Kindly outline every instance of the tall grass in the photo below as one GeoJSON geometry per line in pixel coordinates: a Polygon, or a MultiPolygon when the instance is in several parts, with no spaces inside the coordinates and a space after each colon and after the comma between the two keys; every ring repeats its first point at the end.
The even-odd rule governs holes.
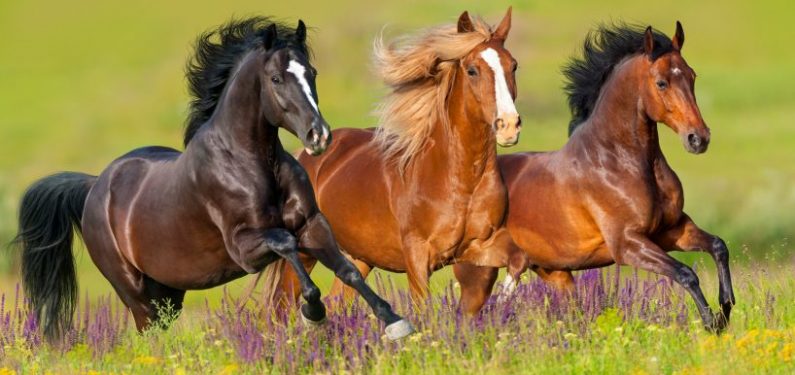
{"type": "MultiPolygon", "coordinates": [[[[415,323],[420,333],[396,343],[382,339],[383,328],[362,301],[331,310],[326,326],[308,329],[293,313],[272,315],[225,293],[222,304],[178,318],[166,306],[160,315],[173,325],[167,333],[161,325],[141,334],[135,333],[127,314],[108,299],[80,307],[74,328],[60,347],[43,344],[35,321],[25,310],[18,295],[1,298],[0,318],[1,367],[24,374],[45,369],[53,372],[192,373],[578,373],[777,373],[795,371],[795,312],[792,307],[795,266],[789,263],[770,268],[735,268],[738,301],[729,329],[723,336],[705,333],[690,299],[682,289],[667,280],[612,268],[583,272],[576,279],[576,291],[571,295],[559,294],[539,281],[524,281],[514,294],[501,298],[499,293],[491,298],[481,314],[470,319],[457,310],[457,286],[452,283],[428,301],[427,308],[412,308],[408,294],[388,282],[377,282],[379,291],[415,323]]],[[[708,294],[715,289],[711,274],[702,275],[708,294]]]]}

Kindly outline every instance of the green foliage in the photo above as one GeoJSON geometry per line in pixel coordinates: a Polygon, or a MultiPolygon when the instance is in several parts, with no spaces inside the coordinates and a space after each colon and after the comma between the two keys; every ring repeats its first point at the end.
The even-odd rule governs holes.
{"type": "MultiPolygon", "coordinates": [[[[612,374],[669,374],[792,373],[795,369],[795,310],[791,306],[795,296],[795,281],[791,278],[792,264],[763,268],[735,267],[737,302],[728,331],[721,335],[710,334],[701,329],[701,321],[695,320],[667,325],[653,324],[636,317],[625,319],[617,308],[606,309],[584,332],[579,317],[554,321],[545,316],[546,306],[529,316],[503,324],[488,320],[481,325],[461,325],[456,334],[468,345],[442,340],[440,328],[452,326],[447,313],[431,312],[427,321],[416,322],[425,329],[397,344],[397,351],[385,343],[366,346],[370,362],[352,365],[358,372],[372,374],[419,373],[442,374],[463,373],[508,374],[512,373],[549,374],[605,373],[612,374]]],[[[156,329],[140,335],[130,329],[116,348],[97,357],[86,344],[78,344],[66,352],[44,348],[34,354],[23,342],[4,348],[0,361],[0,375],[6,370],[21,373],[94,373],[164,374],[213,373],[278,373],[266,360],[248,364],[240,360],[234,343],[219,333],[205,313],[194,310],[177,319],[168,331],[156,329]]],[[[333,366],[344,368],[352,360],[343,356],[344,348],[336,343],[339,337],[338,329],[356,330],[348,326],[324,330],[295,329],[301,319],[289,319],[285,332],[299,332],[279,339],[277,332],[264,331],[265,346],[280,340],[279,354],[309,347],[322,350],[333,366]]],[[[715,274],[702,273],[703,286],[709,296],[716,295],[715,274]]],[[[294,373],[317,373],[317,368],[307,366],[294,369],[294,373]]],[[[686,296],[690,309],[690,316],[698,316],[686,296]]],[[[164,317],[174,317],[165,307],[164,317]]]]}

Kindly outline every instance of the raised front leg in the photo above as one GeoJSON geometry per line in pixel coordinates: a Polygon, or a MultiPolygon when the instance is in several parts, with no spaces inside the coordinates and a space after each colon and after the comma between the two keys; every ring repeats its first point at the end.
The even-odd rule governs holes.
{"type": "Polygon", "coordinates": [[[396,340],[411,334],[414,330],[410,323],[394,313],[390,305],[376,294],[365,282],[363,276],[350,260],[341,253],[332,234],[329,224],[322,214],[318,213],[307,221],[300,233],[299,243],[302,250],[318,260],[325,266],[333,271],[337,278],[360,294],[372,309],[377,318],[386,324],[386,334],[389,339],[396,340]]]}
{"type": "MultiPolygon", "coordinates": [[[[275,284],[272,298],[269,302],[273,305],[283,309],[294,303],[297,303],[301,295],[301,287],[299,277],[288,262],[283,262],[274,266],[282,268],[275,273],[276,279],[272,281],[275,284]]],[[[305,270],[310,274],[317,263],[317,259],[305,253],[299,252],[299,258],[305,270]]]]}
{"type": "MultiPolygon", "coordinates": [[[[360,272],[340,251],[327,221],[318,209],[313,190],[305,171],[290,154],[281,153],[278,179],[285,200],[283,206],[283,219],[287,228],[294,228],[297,234],[300,251],[318,260],[325,266],[333,271],[338,278],[358,292],[373,310],[376,317],[386,324],[386,334],[389,339],[396,340],[411,334],[414,330],[410,323],[394,313],[390,305],[376,294],[365,282],[360,272]]],[[[301,271],[306,272],[303,266],[293,267],[300,279],[301,271]]]]}
{"type": "MultiPolygon", "coordinates": [[[[332,297],[337,299],[341,304],[352,300],[355,296],[356,291],[350,287],[345,285],[339,278],[335,278],[329,294],[332,297]]],[[[362,261],[353,259],[352,262],[362,275],[365,280],[372,269],[372,267],[362,261]]]]}
{"type": "Polygon", "coordinates": [[[234,246],[232,246],[230,252],[238,252],[233,258],[247,273],[255,273],[260,271],[277,257],[285,259],[295,273],[300,283],[301,294],[307,303],[301,307],[302,315],[307,322],[313,324],[321,324],[325,319],[325,308],[320,298],[320,290],[311,279],[298,256],[298,241],[292,234],[285,229],[279,228],[273,228],[264,230],[256,230],[250,229],[241,231],[236,234],[234,246]]]}
{"type": "Polygon", "coordinates": [[[707,303],[699,284],[699,279],[691,268],[668,255],[666,252],[644,235],[630,232],[622,235],[619,239],[610,242],[616,263],[630,265],[665,276],[669,277],[686,289],[695,301],[705,327],[708,331],[719,332],[724,331],[726,320],[714,315],[707,303]]]}
{"type": "Polygon", "coordinates": [[[699,228],[686,214],[677,226],[661,234],[656,240],[661,247],[667,250],[698,251],[704,251],[709,253],[716,263],[719,280],[719,302],[721,305],[722,317],[728,323],[730,316],[731,310],[735,302],[729,265],[729,252],[725,243],[722,239],[699,228]]]}

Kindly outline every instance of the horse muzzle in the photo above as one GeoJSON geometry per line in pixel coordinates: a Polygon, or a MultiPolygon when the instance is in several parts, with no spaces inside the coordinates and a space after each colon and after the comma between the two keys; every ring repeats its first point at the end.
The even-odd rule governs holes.
{"type": "Polygon", "coordinates": [[[497,118],[494,122],[493,127],[495,131],[497,144],[503,147],[509,147],[518,143],[521,130],[521,117],[517,114],[509,114],[497,118]]]}
{"type": "Polygon", "coordinates": [[[309,155],[316,156],[322,154],[328,147],[331,143],[332,138],[329,125],[322,119],[314,121],[311,127],[307,133],[304,142],[305,150],[309,155]]]}
{"type": "Polygon", "coordinates": [[[686,133],[682,136],[682,140],[685,148],[688,152],[695,154],[700,154],[706,152],[710,142],[710,136],[709,129],[705,131],[694,131],[686,133]]]}

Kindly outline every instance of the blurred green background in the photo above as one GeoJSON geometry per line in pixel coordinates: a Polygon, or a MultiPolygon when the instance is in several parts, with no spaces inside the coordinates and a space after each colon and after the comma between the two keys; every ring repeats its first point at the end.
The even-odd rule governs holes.
{"type": "MultiPolygon", "coordinates": [[[[57,170],[77,170],[97,174],[115,157],[144,144],[180,147],[188,99],[182,70],[197,34],[234,16],[272,15],[293,24],[301,17],[312,29],[309,39],[314,50],[321,110],[332,127],[375,125],[371,112],[385,90],[372,71],[369,58],[373,39],[383,30],[387,38],[439,23],[454,22],[463,9],[481,15],[492,24],[499,21],[509,4],[514,6],[513,28],[507,45],[520,63],[518,107],[525,123],[521,144],[501,152],[556,149],[565,143],[569,116],[562,90],[561,66],[577,51],[587,31],[599,22],[621,20],[651,25],[671,35],[676,20],[682,21],[687,36],[683,54],[699,76],[696,92],[702,113],[712,130],[712,143],[706,155],[687,154],[672,131],[661,126],[662,149],[684,183],[687,211],[702,227],[727,239],[736,259],[788,257],[795,226],[795,57],[792,4],[787,1],[704,1],[700,2],[578,1],[394,1],[383,3],[368,0],[320,1],[151,1],[83,0],[76,2],[29,0],[0,0],[0,201],[0,242],[7,243],[15,232],[17,202],[24,188],[36,179],[57,170]]],[[[111,290],[82,249],[77,251],[82,291],[94,294],[111,290]]],[[[0,288],[8,292],[18,278],[13,252],[3,254],[0,288]]],[[[330,281],[328,272],[314,273],[324,289],[330,281]]],[[[283,139],[289,149],[299,147],[297,140],[287,134],[283,139]]],[[[191,301],[202,300],[203,293],[188,293],[191,301]]]]}

